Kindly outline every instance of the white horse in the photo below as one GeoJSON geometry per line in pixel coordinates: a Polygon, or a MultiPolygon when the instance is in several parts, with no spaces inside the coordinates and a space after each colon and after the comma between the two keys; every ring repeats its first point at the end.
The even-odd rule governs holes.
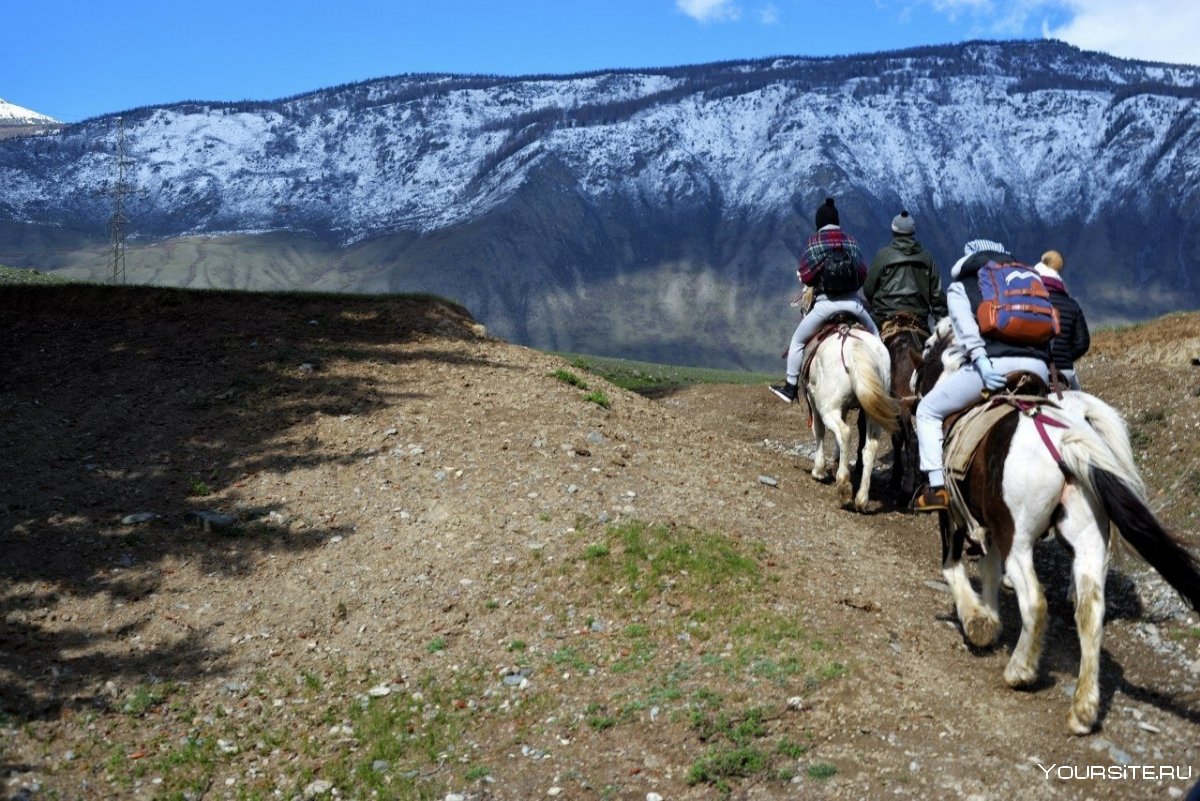
{"type": "Polygon", "coordinates": [[[822,482],[828,477],[825,449],[826,430],[832,430],[836,441],[834,448],[838,464],[835,481],[841,504],[849,503],[852,493],[855,510],[864,511],[867,507],[872,471],[882,433],[890,434],[896,429],[899,406],[890,393],[890,356],[879,337],[862,328],[836,323],[836,330],[815,345],[806,383],[806,390],[812,414],[811,424],[816,441],[812,476],[822,482]],[[860,409],[866,416],[865,432],[859,443],[861,476],[858,491],[854,493],[851,483],[848,448],[851,432],[847,419],[849,410],[860,409]]]}
{"type": "MultiPolygon", "coordinates": [[[[1135,465],[1126,427],[1119,414],[1100,399],[1082,392],[1064,392],[1033,414],[1017,411],[994,424],[982,441],[966,475],[957,484],[952,512],[939,514],[943,546],[943,574],[954,595],[957,613],[968,641],[979,648],[994,644],[1000,633],[998,594],[1002,568],[1013,584],[1022,620],[1021,633],[1004,673],[1006,683],[1015,688],[1032,685],[1038,676],[1048,606],[1033,566],[1033,544],[1051,528],[1072,549],[1075,616],[1081,651],[1080,668],[1067,725],[1073,734],[1090,734],[1098,718],[1100,654],[1105,607],[1104,593],[1111,521],[1127,542],[1195,608],[1200,610],[1200,562],[1163,527],[1146,504],[1144,485],[1135,465]],[[967,531],[987,547],[978,564],[982,594],[974,593],[961,558],[967,531]]],[[[925,360],[914,377],[914,389],[926,394],[941,375],[964,367],[969,362],[947,325],[940,325],[926,347],[925,360]]]]}

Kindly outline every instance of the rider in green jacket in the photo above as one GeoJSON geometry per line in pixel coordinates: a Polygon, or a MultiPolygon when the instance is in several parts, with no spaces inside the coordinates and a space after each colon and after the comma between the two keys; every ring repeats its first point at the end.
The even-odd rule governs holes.
{"type": "Polygon", "coordinates": [[[876,254],[870,266],[863,289],[873,318],[880,327],[899,312],[911,312],[928,331],[940,319],[947,315],[946,299],[940,276],[932,255],[915,238],[915,221],[906,209],[892,220],[891,228],[893,235],[891,242],[876,254]]]}

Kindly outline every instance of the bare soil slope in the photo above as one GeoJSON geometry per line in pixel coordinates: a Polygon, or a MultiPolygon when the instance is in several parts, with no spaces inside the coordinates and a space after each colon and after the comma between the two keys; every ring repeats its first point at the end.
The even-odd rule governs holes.
{"type": "MultiPolygon", "coordinates": [[[[1110,571],[1100,731],[1071,738],[1064,725],[1078,655],[1066,592],[1067,557],[1054,541],[1038,548],[1052,615],[1041,686],[1030,692],[1011,692],[1000,677],[1020,624],[1011,594],[1001,646],[983,654],[966,648],[940,577],[936,525],[886,505],[868,517],[838,509],[833,488],[811,480],[804,412],[758,388],[700,385],[650,399],[622,391],[553,357],[490,338],[464,309],[433,299],[281,296],[139,288],[0,287],[0,795],[16,798],[715,798],[1179,798],[1200,776],[1200,625],[1163,583],[1134,562],[1110,571]]],[[[1126,413],[1158,509],[1194,546],[1200,491],[1200,319],[1194,313],[1097,335],[1094,353],[1079,366],[1086,385],[1126,413]]]]}

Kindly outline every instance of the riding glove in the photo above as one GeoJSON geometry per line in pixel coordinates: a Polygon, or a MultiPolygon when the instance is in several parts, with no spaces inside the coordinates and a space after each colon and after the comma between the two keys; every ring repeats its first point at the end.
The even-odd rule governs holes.
{"type": "Polygon", "coordinates": [[[992,391],[998,390],[1004,388],[1007,382],[1006,376],[994,369],[989,358],[985,355],[981,355],[975,359],[974,363],[983,381],[985,389],[992,391]]]}

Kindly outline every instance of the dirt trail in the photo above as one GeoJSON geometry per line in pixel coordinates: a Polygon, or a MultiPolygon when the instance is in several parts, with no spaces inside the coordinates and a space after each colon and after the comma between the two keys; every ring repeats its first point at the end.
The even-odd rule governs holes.
{"type": "MultiPolygon", "coordinates": [[[[1031,692],[1009,691],[1000,676],[1020,625],[1011,593],[1003,598],[1006,627],[998,648],[981,654],[966,648],[940,575],[934,522],[888,508],[862,516],[838,508],[833,488],[810,479],[804,414],[759,387],[695,386],[648,400],[586,375],[587,390],[562,380],[563,360],[487,338],[462,309],[426,301],[311,298],[62,288],[4,291],[0,442],[5,454],[0,532],[0,789],[17,798],[137,798],[376,797],[706,799],[725,791],[735,798],[1157,798],[1178,796],[1200,777],[1200,625],[1157,579],[1132,566],[1112,570],[1102,680],[1103,727],[1091,737],[1070,737],[1064,724],[1079,653],[1064,588],[1065,556],[1054,542],[1038,548],[1052,613],[1041,684],[1031,692]],[[639,596],[641,577],[601,573],[642,523],[661,527],[661,537],[715,535],[720,545],[751,555],[756,584],[732,574],[703,587],[676,566],[639,596]],[[696,724],[704,698],[731,712],[766,710],[756,742],[780,745],[769,768],[729,774],[724,784],[697,779],[696,764],[720,738],[696,724]],[[419,715],[398,702],[380,735],[359,712],[402,697],[419,715]],[[233,533],[194,525],[188,515],[208,510],[237,518],[233,533]],[[387,751],[405,733],[426,736],[433,753],[387,751]],[[1141,777],[1141,766],[1192,773],[1192,781],[1141,777]],[[1071,778],[1091,766],[1122,769],[1088,779],[1071,778]],[[159,515],[145,524],[120,522],[139,511],[159,515]]],[[[1129,417],[1157,506],[1177,530],[1193,533],[1200,500],[1200,371],[1173,364],[1181,343],[1198,351],[1194,314],[1100,337],[1083,377],[1129,417]]]]}

